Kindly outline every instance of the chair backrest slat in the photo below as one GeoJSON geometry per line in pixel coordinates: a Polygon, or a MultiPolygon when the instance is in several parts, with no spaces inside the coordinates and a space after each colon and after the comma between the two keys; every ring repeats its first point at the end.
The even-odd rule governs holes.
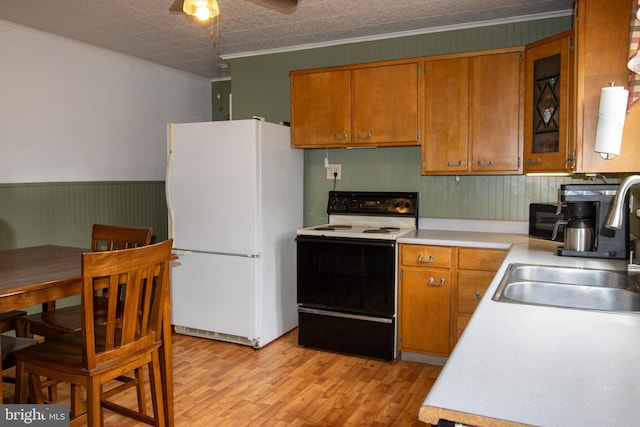
{"type": "Polygon", "coordinates": [[[95,251],[125,249],[135,247],[144,246],[151,243],[153,229],[149,227],[130,227],[101,224],[94,224],[92,230],[92,250],[95,251]]]}
{"type": "Polygon", "coordinates": [[[84,253],[82,259],[82,272],[83,278],[82,305],[83,358],[86,369],[92,369],[101,363],[130,354],[160,341],[161,335],[163,307],[168,304],[169,292],[169,264],[173,241],[170,239],[158,244],[118,250],[84,253]],[[94,296],[98,288],[103,288],[108,281],[106,296],[108,302],[100,304],[94,296]],[[96,317],[96,311],[106,309],[106,316],[96,317]]]}

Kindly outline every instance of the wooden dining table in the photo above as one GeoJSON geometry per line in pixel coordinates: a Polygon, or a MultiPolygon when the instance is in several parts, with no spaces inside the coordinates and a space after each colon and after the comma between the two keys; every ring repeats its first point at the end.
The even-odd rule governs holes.
{"type": "MultiPolygon", "coordinates": [[[[43,245],[16,249],[0,250],[0,313],[41,304],[47,309],[47,304],[63,298],[81,294],[81,255],[92,249],[51,245],[43,245]]],[[[163,394],[165,406],[166,426],[174,426],[173,397],[171,336],[170,313],[170,306],[166,305],[163,315],[165,320],[163,328],[163,344],[161,348],[161,367],[164,379],[163,384],[163,394]]],[[[0,404],[2,401],[2,387],[0,387],[0,404]]]]}

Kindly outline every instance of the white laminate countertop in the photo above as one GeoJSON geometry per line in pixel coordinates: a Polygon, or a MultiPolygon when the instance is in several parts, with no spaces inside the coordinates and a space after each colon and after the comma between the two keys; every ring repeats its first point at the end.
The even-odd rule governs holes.
{"type": "Polygon", "coordinates": [[[430,409],[444,409],[446,414],[460,414],[459,422],[474,420],[476,425],[496,425],[495,420],[529,425],[542,426],[631,426],[640,423],[640,315],[611,313],[496,302],[492,297],[509,263],[524,263],[621,270],[626,269],[626,262],[586,258],[560,257],[555,254],[558,243],[533,239],[520,235],[419,230],[415,234],[398,239],[400,243],[485,247],[511,247],[508,255],[475,312],[458,343],[424,402],[420,414],[420,420],[436,423],[436,419],[424,418],[439,412],[430,409]]]}
{"type": "MultiPolygon", "coordinates": [[[[509,249],[514,243],[525,243],[529,241],[529,236],[520,234],[495,233],[468,231],[434,230],[418,229],[397,239],[399,243],[452,246],[503,249],[509,249]]],[[[556,241],[555,246],[559,245],[556,241]]]]}

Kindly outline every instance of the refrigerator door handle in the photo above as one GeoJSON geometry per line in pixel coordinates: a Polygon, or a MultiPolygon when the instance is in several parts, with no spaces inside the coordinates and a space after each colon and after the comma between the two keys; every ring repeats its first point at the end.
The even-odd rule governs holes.
{"type": "Polygon", "coordinates": [[[174,216],[173,209],[171,204],[170,189],[170,183],[171,173],[170,173],[173,157],[173,142],[172,133],[173,135],[172,123],[168,123],[168,151],[167,164],[165,174],[165,193],[168,215],[169,238],[175,238],[174,221],[174,216]]]}
{"type": "Polygon", "coordinates": [[[260,253],[256,254],[245,254],[239,253],[219,252],[213,251],[193,250],[177,248],[173,248],[173,253],[177,255],[184,254],[182,255],[187,255],[191,253],[195,253],[213,255],[219,255],[240,257],[247,258],[257,259],[261,257],[260,253]]]}
{"type": "Polygon", "coordinates": [[[178,249],[173,248],[171,252],[171,254],[179,257],[188,255],[193,251],[178,249]]]}

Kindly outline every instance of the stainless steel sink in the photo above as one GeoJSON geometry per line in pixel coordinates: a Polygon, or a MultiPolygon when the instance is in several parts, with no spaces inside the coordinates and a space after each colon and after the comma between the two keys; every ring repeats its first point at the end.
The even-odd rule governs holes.
{"type": "Polygon", "coordinates": [[[626,272],[565,267],[544,266],[525,264],[510,264],[492,299],[501,302],[550,306],[589,310],[597,310],[615,312],[640,312],[640,290],[637,285],[626,272]]]}

